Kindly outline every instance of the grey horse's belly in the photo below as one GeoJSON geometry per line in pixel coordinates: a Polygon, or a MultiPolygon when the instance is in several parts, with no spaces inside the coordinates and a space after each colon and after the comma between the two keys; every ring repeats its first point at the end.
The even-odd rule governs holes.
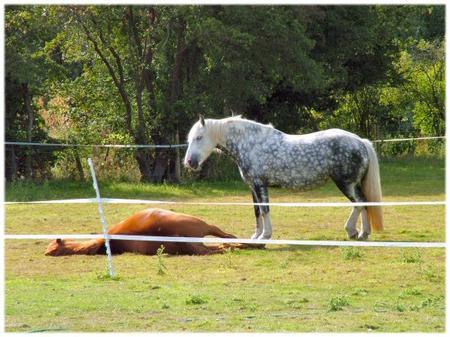
{"type": "Polygon", "coordinates": [[[323,165],[316,165],[315,162],[310,162],[302,160],[297,160],[294,167],[287,165],[280,165],[277,167],[273,168],[265,174],[268,185],[272,186],[289,187],[304,190],[311,189],[319,186],[328,181],[330,177],[328,167],[324,167],[323,165]]]}

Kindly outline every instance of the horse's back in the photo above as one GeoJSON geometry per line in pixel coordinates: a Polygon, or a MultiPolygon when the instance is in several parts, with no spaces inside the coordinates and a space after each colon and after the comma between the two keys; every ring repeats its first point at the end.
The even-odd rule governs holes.
{"type": "Polygon", "coordinates": [[[267,179],[269,185],[289,186],[304,189],[314,188],[324,183],[329,179],[351,179],[365,170],[367,166],[367,152],[361,138],[354,134],[340,129],[330,129],[301,135],[292,135],[284,134],[275,151],[271,149],[267,153],[266,158],[268,158],[262,166],[261,172],[267,179]]]}
{"type": "Polygon", "coordinates": [[[137,212],[113,226],[109,231],[110,234],[134,234],[147,233],[151,232],[156,223],[158,218],[165,214],[158,209],[149,208],[137,212]]]}
{"type": "Polygon", "coordinates": [[[295,134],[284,134],[285,139],[287,142],[298,143],[302,144],[303,143],[329,142],[335,140],[344,140],[346,139],[351,140],[362,141],[362,139],[357,135],[348,131],[337,128],[331,128],[333,129],[328,129],[314,132],[310,133],[297,135],[295,134]]]}
{"type": "Polygon", "coordinates": [[[111,228],[110,234],[152,235],[161,236],[197,236],[207,229],[208,225],[202,220],[190,215],[173,212],[168,210],[149,208],[134,214],[111,228]]]}
{"type": "Polygon", "coordinates": [[[329,129],[318,132],[314,136],[314,144],[318,149],[317,153],[321,160],[322,169],[327,171],[330,178],[336,182],[360,182],[367,170],[369,163],[369,158],[366,146],[362,138],[350,132],[339,129],[329,129]]]}
{"type": "MultiPolygon", "coordinates": [[[[192,216],[180,213],[176,213],[168,210],[148,208],[140,211],[134,214],[128,218],[111,227],[109,234],[139,235],[160,236],[176,237],[191,236],[204,236],[208,225],[201,220],[192,216]]],[[[192,254],[191,245],[184,243],[155,241],[111,240],[111,246],[115,253],[132,252],[150,255],[156,254],[157,250],[163,245],[167,254],[192,254]]]]}

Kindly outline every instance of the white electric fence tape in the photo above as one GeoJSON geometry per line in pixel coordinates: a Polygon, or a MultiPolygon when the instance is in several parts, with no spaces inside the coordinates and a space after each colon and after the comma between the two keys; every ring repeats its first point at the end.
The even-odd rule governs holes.
{"type": "Polygon", "coordinates": [[[229,243],[260,244],[289,245],[312,246],[342,246],[365,247],[382,247],[405,248],[446,248],[446,242],[410,242],[406,241],[402,242],[378,241],[344,241],[322,240],[298,240],[254,239],[244,239],[240,238],[232,239],[228,238],[196,237],[178,237],[156,236],[126,235],[78,234],[53,234],[49,235],[39,234],[33,235],[7,234],[3,236],[7,239],[55,239],[59,238],[64,239],[90,239],[107,238],[110,240],[122,240],[145,241],[168,242],[199,243],[229,243]]]}
{"type": "Polygon", "coordinates": [[[102,205],[102,200],[100,194],[99,188],[97,182],[94,166],[92,159],[88,157],[88,162],[90,169],[92,177],[93,182],[93,186],[95,190],[97,198],[99,216],[102,224],[105,241],[106,250],[108,257],[109,273],[111,277],[114,277],[115,275],[112,259],[112,256],[110,246],[110,240],[108,236],[108,225],[105,218],[102,205]]]}
{"type": "Polygon", "coordinates": [[[22,142],[13,142],[5,141],[4,144],[7,145],[30,146],[58,147],[92,147],[96,148],[100,147],[111,148],[168,148],[168,149],[172,148],[176,148],[187,147],[187,144],[167,144],[163,145],[145,144],[79,144],[57,143],[44,143],[22,142]]]}
{"type": "Polygon", "coordinates": [[[82,204],[97,203],[99,199],[102,203],[109,204],[166,204],[189,205],[200,205],[205,206],[209,205],[222,206],[266,206],[289,207],[337,207],[382,206],[436,206],[445,205],[447,201],[413,201],[373,202],[297,202],[285,203],[281,202],[263,203],[237,202],[194,202],[153,200],[137,199],[104,198],[97,199],[91,198],[86,198],[84,199],[45,200],[41,201],[27,201],[5,202],[3,203],[7,205],[22,204],[82,204]]]}
{"type": "MultiPolygon", "coordinates": [[[[22,142],[5,141],[4,144],[6,145],[29,146],[35,146],[58,147],[92,147],[96,148],[100,147],[111,148],[165,148],[169,149],[174,148],[180,148],[187,147],[189,144],[165,144],[161,145],[149,144],[79,144],[57,143],[44,143],[22,142]]],[[[401,138],[374,140],[371,141],[374,143],[397,142],[406,141],[421,140],[444,139],[447,137],[445,136],[432,136],[428,137],[423,137],[401,138]]]]}
{"type": "Polygon", "coordinates": [[[447,137],[445,136],[434,136],[430,137],[424,137],[406,138],[400,138],[381,140],[376,140],[370,141],[373,143],[395,142],[409,141],[418,140],[425,140],[440,139],[444,139],[447,137]]]}

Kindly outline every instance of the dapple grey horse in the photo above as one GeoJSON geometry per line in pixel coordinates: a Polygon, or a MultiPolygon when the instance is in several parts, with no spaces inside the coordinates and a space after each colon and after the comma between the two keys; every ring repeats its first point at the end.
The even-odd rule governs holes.
{"type": "MultiPolygon", "coordinates": [[[[184,165],[193,170],[199,170],[202,164],[216,148],[230,155],[238,165],[242,178],[251,187],[254,203],[269,203],[268,186],[290,187],[304,190],[316,187],[331,179],[348,199],[353,202],[380,202],[382,195],[377,155],[370,141],[363,139],[352,133],[338,129],[332,129],[301,135],[286,134],[270,126],[244,119],[239,116],[220,119],[205,119],[201,116],[199,121],[192,126],[188,136],[189,145],[184,160],[184,165]]],[[[350,239],[368,240],[372,228],[380,231],[383,227],[383,218],[380,206],[359,207],[355,207],[344,226],[350,239]],[[362,227],[359,233],[355,226],[360,214],[362,215],[362,227]]],[[[269,205],[255,205],[256,230],[251,239],[270,239],[272,234],[269,205]]]]}

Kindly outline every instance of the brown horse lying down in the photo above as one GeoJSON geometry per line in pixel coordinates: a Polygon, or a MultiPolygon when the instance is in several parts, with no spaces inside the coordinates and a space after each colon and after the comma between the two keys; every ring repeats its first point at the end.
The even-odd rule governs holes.
{"type": "MultiPolygon", "coordinates": [[[[138,235],[184,237],[202,237],[210,235],[222,238],[236,238],[235,236],[224,232],[216,226],[210,225],[195,217],[161,209],[154,209],[150,208],[138,212],[110,228],[108,234],[138,235]]],[[[150,255],[156,254],[158,248],[163,244],[165,253],[172,254],[203,255],[222,252],[227,248],[237,248],[241,245],[233,245],[207,246],[201,243],[165,242],[143,241],[115,240],[111,240],[110,245],[112,254],[120,254],[126,252],[132,252],[150,255]]],[[[101,254],[106,254],[105,239],[99,239],[82,242],[68,241],[60,239],[56,239],[51,242],[48,247],[45,255],[58,256],[80,254],[88,255],[101,254]]]]}

